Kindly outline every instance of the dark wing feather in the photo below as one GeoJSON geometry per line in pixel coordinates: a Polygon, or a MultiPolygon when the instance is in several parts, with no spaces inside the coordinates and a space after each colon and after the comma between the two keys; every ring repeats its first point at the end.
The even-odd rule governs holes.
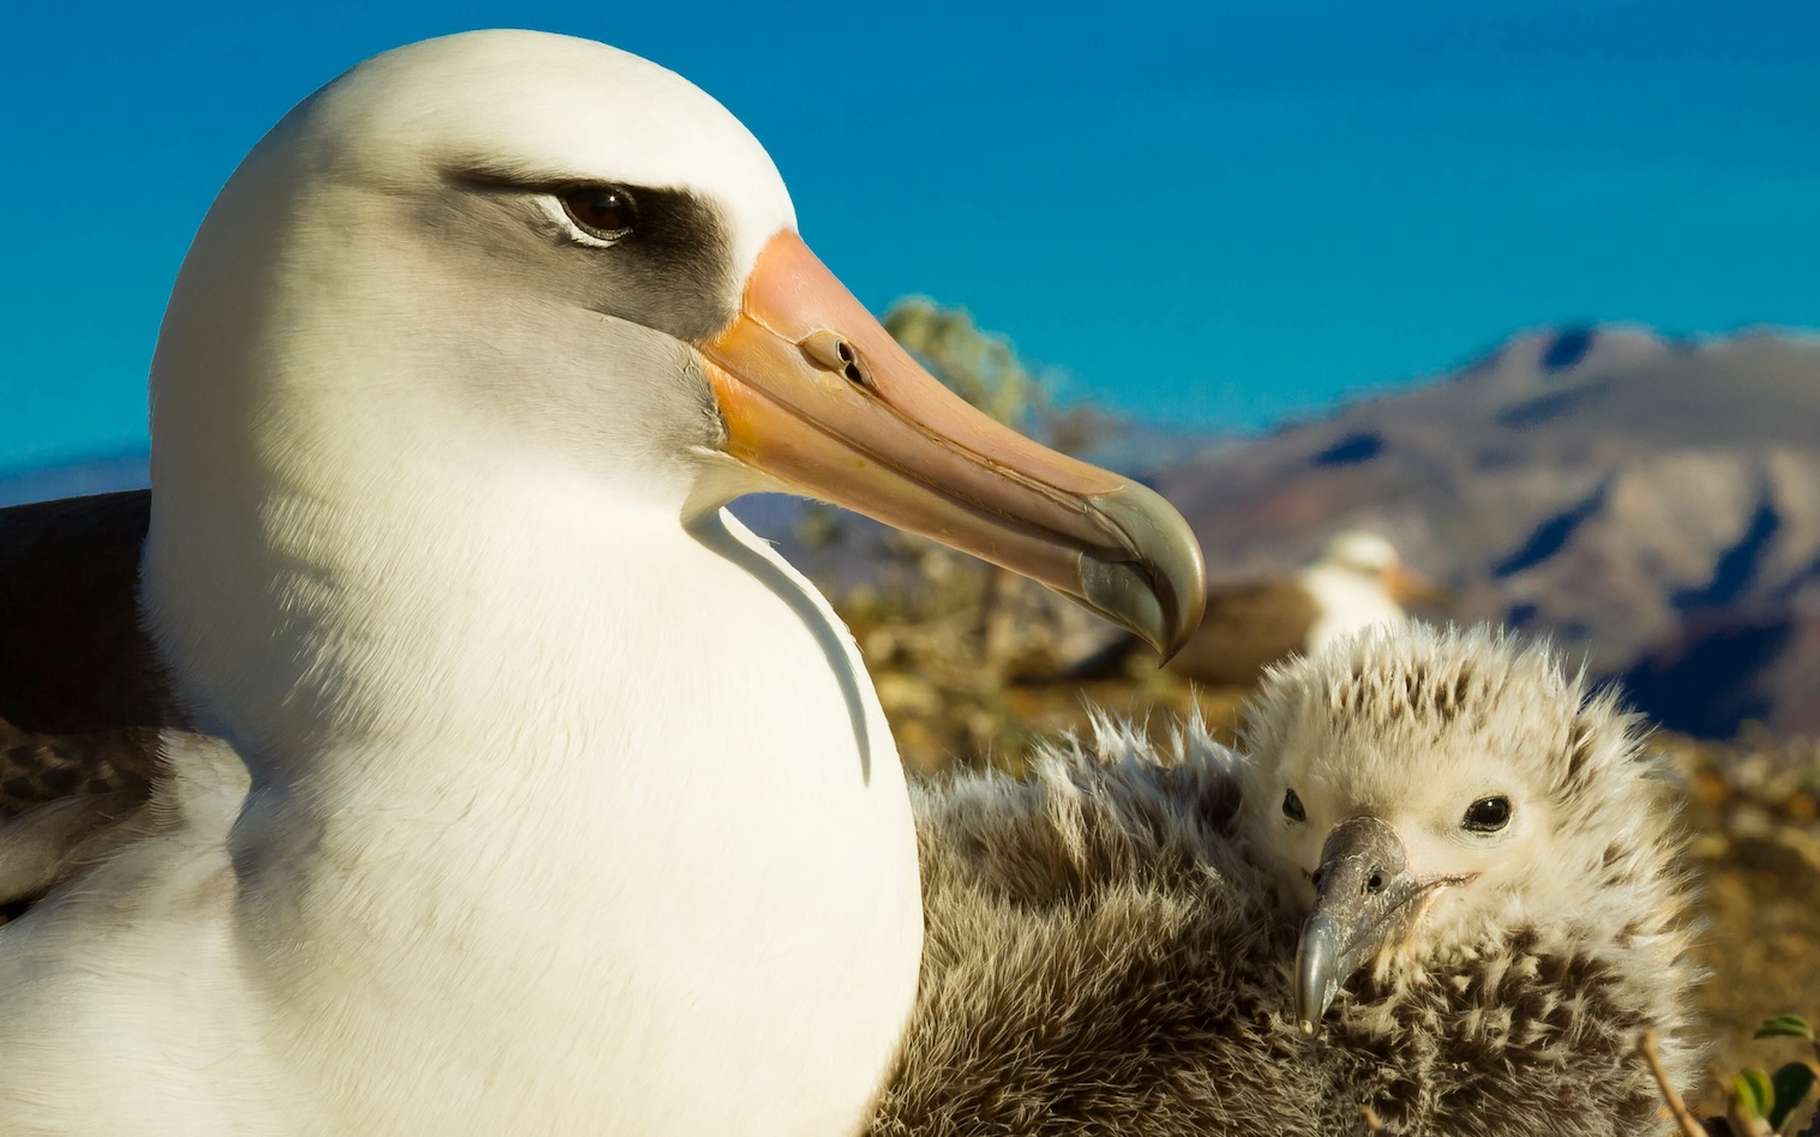
{"type": "MultiPolygon", "coordinates": [[[[1247,580],[1207,590],[1207,617],[1167,667],[1176,674],[1218,688],[1250,688],[1270,665],[1308,646],[1309,632],[1322,613],[1307,590],[1295,579],[1277,580],[1247,580]]],[[[1140,659],[1147,660],[1147,668],[1156,668],[1156,651],[1133,635],[1122,635],[1069,669],[1061,679],[1071,683],[1131,676],[1140,659]]]]}
{"type": "MultiPolygon", "coordinates": [[[[1313,597],[1294,579],[1238,582],[1209,589],[1205,619],[1167,669],[1201,683],[1221,687],[1242,687],[1254,684],[1267,666],[1305,648],[1307,637],[1320,614],[1313,597]]],[[[1124,634],[1087,659],[1069,669],[1064,678],[1078,683],[1127,675],[1136,657],[1142,657],[1154,668],[1157,654],[1135,637],[1124,634]]]]}
{"type": "Polygon", "coordinates": [[[1200,682],[1220,686],[1246,686],[1256,681],[1266,667],[1306,648],[1307,637],[1321,613],[1312,595],[1294,577],[1239,583],[1210,590],[1205,618],[1195,636],[1168,665],[1170,670],[1200,682]]]}
{"type": "MultiPolygon", "coordinates": [[[[137,568],[149,518],[149,493],[141,491],[60,500],[0,510],[0,826],[55,803],[59,817],[92,815],[97,825],[130,811],[147,798],[158,769],[158,739],[161,728],[179,725],[137,610],[137,568]],[[91,799],[98,809],[70,808],[73,799],[91,799]]],[[[14,843],[52,839],[80,845],[89,835],[67,822],[15,826],[5,837],[14,843]]],[[[24,886],[0,873],[0,904],[24,886]]],[[[51,852],[10,861],[48,863],[51,852]]]]}

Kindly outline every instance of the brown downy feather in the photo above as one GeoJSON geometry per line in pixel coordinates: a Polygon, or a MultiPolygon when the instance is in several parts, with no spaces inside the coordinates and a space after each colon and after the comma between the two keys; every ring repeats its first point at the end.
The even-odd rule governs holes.
{"type": "MultiPolygon", "coordinates": [[[[1607,920],[1564,909],[1458,943],[1438,942],[1374,976],[1368,967],[1343,990],[1317,1038],[1304,1038],[1287,1017],[1298,912],[1287,910],[1243,835],[1243,796],[1250,763],[1192,727],[1166,757],[1127,730],[1103,724],[1091,750],[1071,745],[1041,755],[1029,780],[968,773],[917,791],[927,930],[922,990],[900,1061],[870,1131],[875,1137],[1098,1134],[1134,1137],[1364,1133],[1368,1105],[1390,1133],[1457,1137],[1661,1134],[1657,1089],[1633,1048],[1646,1027],[1663,1034],[1671,1071],[1685,1084],[1698,1054],[1688,1040],[1689,937],[1679,913],[1666,931],[1661,905],[1685,908],[1678,837],[1645,843],[1653,863],[1608,886],[1607,920]]],[[[1617,714],[1576,685],[1560,692],[1564,718],[1617,714]]],[[[1653,763],[1629,753],[1601,765],[1614,782],[1657,776],[1653,763]]],[[[1458,636],[1441,651],[1511,652],[1505,641],[1458,636]]],[[[1634,735],[1616,726],[1605,742],[1634,748],[1634,735]]],[[[1317,677],[1305,672],[1275,677],[1280,687],[1317,677]]]]}

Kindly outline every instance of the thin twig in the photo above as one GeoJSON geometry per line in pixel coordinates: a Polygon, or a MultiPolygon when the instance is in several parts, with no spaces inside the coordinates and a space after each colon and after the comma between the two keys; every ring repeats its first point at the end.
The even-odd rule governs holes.
{"type": "Polygon", "coordinates": [[[1655,1031],[1651,1029],[1644,1032],[1636,1047],[1643,1057],[1671,1114],[1685,1137],[1707,1137],[1707,1132],[1702,1124],[1693,1116],[1672,1084],[1661,1062],[1656,1040],[1655,1031]]]}

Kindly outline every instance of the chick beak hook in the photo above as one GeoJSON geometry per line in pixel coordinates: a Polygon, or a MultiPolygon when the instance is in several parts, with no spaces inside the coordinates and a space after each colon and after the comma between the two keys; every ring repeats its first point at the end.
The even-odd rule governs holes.
{"type": "Polygon", "coordinates": [[[1315,874],[1317,900],[1302,927],[1295,964],[1293,1001],[1297,1025],[1303,1033],[1312,1035],[1344,982],[1382,949],[1409,910],[1412,902],[1427,890],[1409,870],[1406,850],[1394,827],[1378,818],[1362,816],[1346,819],[1334,827],[1323,846],[1321,866],[1315,874]]]}

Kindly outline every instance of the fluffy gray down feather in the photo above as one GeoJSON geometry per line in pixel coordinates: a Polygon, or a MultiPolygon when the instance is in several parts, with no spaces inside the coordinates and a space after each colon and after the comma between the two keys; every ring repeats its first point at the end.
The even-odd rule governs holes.
{"type": "MultiPolygon", "coordinates": [[[[1055,746],[1038,755],[1028,779],[969,772],[916,790],[928,930],[921,991],[907,1039],[870,1131],[874,1136],[1100,1135],[1365,1134],[1367,1105],[1388,1133],[1457,1137],[1662,1134],[1658,1091],[1634,1047],[1643,1029],[1658,1029],[1671,1073],[1685,1085],[1699,1055],[1687,1035],[1686,995],[1697,977],[1689,960],[1679,836],[1663,795],[1643,789],[1664,821],[1646,827],[1651,855],[1629,859],[1630,878],[1601,881],[1605,914],[1589,923],[1569,910],[1430,948],[1419,959],[1354,975],[1315,1038],[1302,1037],[1288,1017],[1298,913],[1280,900],[1241,834],[1246,759],[1212,741],[1193,723],[1166,755],[1118,725],[1102,723],[1092,744],[1055,746]]],[[[1626,719],[1571,677],[1556,694],[1572,703],[1563,714],[1613,720],[1613,746],[1638,746],[1626,719]]],[[[1613,779],[1660,780],[1641,750],[1605,762],[1613,779]]],[[[1478,637],[1471,650],[1516,656],[1508,641],[1478,637]]],[[[1290,702],[1279,672],[1273,706],[1290,702]]]]}

